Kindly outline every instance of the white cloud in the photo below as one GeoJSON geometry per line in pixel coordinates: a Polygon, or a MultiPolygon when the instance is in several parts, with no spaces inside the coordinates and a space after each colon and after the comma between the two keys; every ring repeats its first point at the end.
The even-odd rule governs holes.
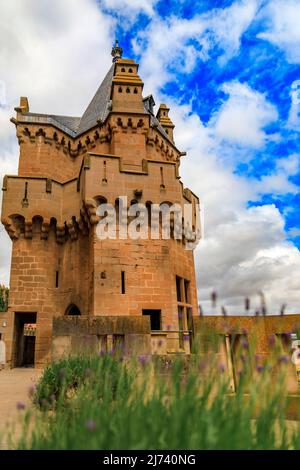
{"type": "Polygon", "coordinates": [[[158,2],[160,0],[102,0],[101,5],[113,11],[113,13],[122,16],[126,16],[132,19],[141,12],[151,17],[154,15],[154,7],[158,2]]]}
{"type": "Polygon", "coordinates": [[[190,72],[197,65],[197,59],[208,60],[210,52],[213,48],[218,47],[224,52],[218,60],[223,64],[238,52],[242,35],[254,19],[259,4],[259,0],[241,0],[224,9],[216,9],[189,19],[182,19],[171,16],[164,20],[155,17],[148,28],[143,32],[139,33],[133,43],[134,49],[141,57],[141,70],[143,75],[147,77],[146,93],[158,91],[158,88],[172,78],[172,64],[176,70],[180,69],[184,72],[190,72]]]}
{"type": "Polygon", "coordinates": [[[22,2],[15,0],[0,3],[0,80],[5,83],[7,103],[11,108],[19,103],[15,101],[21,96],[29,96],[31,110],[52,113],[66,113],[80,115],[91,98],[91,94],[95,91],[111,62],[110,52],[113,40],[112,30],[114,25],[113,19],[102,14],[93,0],[77,0],[75,9],[73,0],[54,0],[50,6],[48,0],[29,0],[22,2]]]}
{"type": "Polygon", "coordinates": [[[299,0],[270,0],[267,5],[266,9],[261,13],[267,18],[267,26],[265,31],[258,34],[258,37],[267,40],[280,48],[285,52],[287,60],[291,63],[300,63],[300,30],[299,26],[300,10],[300,5],[299,0]]]}
{"type": "Polygon", "coordinates": [[[299,169],[300,165],[300,156],[297,154],[292,154],[285,158],[281,158],[275,161],[275,170],[272,174],[263,176],[260,181],[253,181],[253,184],[257,191],[257,193],[263,194],[268,193],[275,195],[282,195],[288,193],[297,194],[299,190],[298,186],[290,181],[289,177],[296,175],[299,169]]]}
{"type": "MultiPolygon", "coordinates": [[[[12,244],[2,224],[0,222],[0,284],[8,285],[9,279],[9,271],[11,252],[12,244]]],[[[7,153],[3,151],[0,154],[0,209],[2,202],[2,186],[3,176],[6,174],[17,174],[18,160],[17,145],[12,144],[12,149],[10,150],[14,153],[7,153]],[[13,147],[15,147],[15,152],[13,152],[13,147]]]]}
{"type": "Polygon", "coordinates": [[[220,313],[220,306],[224,304],[229,313],[244,314],[244,296],[251,297],[251,313],[260,305],[259,291],[265,292],[269,313],[278,314],[281,304],[288,303],[287,312],[300,312],[299,292],[300,288],[300,252],[294,245],[286,240],[283,217],[274,205],[269,205],[247,208],[247,201],[259,198],[261,194],[270,191],[281,194],[290,191],[295,192],[297,188],[289,182],[288,178],[296,173],[299,163],[299,156],[294,154],[276,161],[275,168],[276,179],[265,177],[258,181],[248,180],[235,174],[222,156],[222,148],[215,141],[214,128],[203,126],[198,116],[190,113],[188,106],[182,107],[169,100],[172,118],[176,125],[176,142],[181,149],[188,150],[188,155],[182,159],[180,170],[183,182],[199,195],[204,216],[204,238],[195,251],[196,267],[199,291],[199,300],[206,314],[220,313]],[[213,309],[210,302],[210,294],[214,290],[218,291],[219,300],[217,310],[213,309]]]}
{"type": "MultiPolygon", "coordinates": [[[[189,106],[179,106],[167,97],[159,95],[159,89],[170,79],[172,66],[176,71],[180,67],[187,72],[195,68],[198,59],[207,60],[212,47],[221,47],[224,52],[222,61],[228,60],[239,50],[241,36],[255,16],[257,1],[240,1],[223,10],[215,10],[188,20],[170,19],[162,20],[153,15],[151,25],[136,42],[136,48],[142,51],[141,75],[145,80],[145,94],[150,92],[171,105],[171,115],[176,125],[175,136],[178,147],[188,151],[188,157],[183,157],[180,170],[183,182],[199,195],[205,211],[205,237],[196,251],[196,265],[200,295],[199,300],[204,306],[207,313],[211,312],[208,300],[212,290],[216,289],[229,311],[241,313],[242,299],[247,294],[256,299],[258,290],[265,291],[271,312],[276,313],[285,301],[291,311],[299,311],[300,271],[299,251],[293,244],[286,241],[283,218],[274,205],[247,208],[247,200],[254,200],[266,191],[284,192],[296,190],[288,178],[296,172],[299,161],[297,154],[277,161],[274,178],[266,177],[255,183],[233,173],[233,167],[223,160],[221,140],[226,139],[234,145],[254,146],[263,144],[266,138],[263,127],[276,118],[276,109],[260,94],[246,85],[233,82],[226,85],[229,96],[208,126],[204,126],[199,117],[191,113],[189,106]],[[193,41],[199,42],[203,49],[196,48],[193,41]],[[235,125],[235,132],[230,128],[229,121],[235,125]]],[[[89,0],[77,0],[75,9],[71,0],[53,0],[50,8],[47,0],[22,2],[11,0],[0,5],[0,80],[5,83],[7,103],[0,111],[0,183],[4,173],[16,173],[17,159],[17,147],[13,125],[7,122],[21,94],[29,97],[32,111],[80,115],[111,64],[110,51],[113,40],[114,20],[97,9],[96,2],[89,0]]],[[[11,242],[0,226],[0,282],[7,281],[11,242]]],[[[122,4],[131,8],[133,13],[143,10],[151,17],[155,2],[131,2],[124,0],[105,0],[111,5],[122,4]],[[144,6],[138,10],[138,3],[144,6]]]]}
{"type": "Polygon", "coordinates": [[[299,130],[300,130],[300,80],[295,80],[291,85],[291,89],[290,93],[291,99],[291,105],[289,113],[289,115],[287,123],[287,127],[292,129],[299,130]]]}
{"type": "Polygon", "coordinates": [[[222,89],[229,97],[224,103],[212,119],[215,129],[216,137],[238,144],[254,147],[259,147],[264,144],[266,137],[263,127],[277,120],[278,116],[276,108],[266,100],[264,95],[250,88],[247,84],[243,84],[239,82],[234,81],[223,85],[222,89]]]}
{"type": "MultiPolygon", "coordinates": [[[[19,103],[19,96],[28,96],[31,111],[48,113],[81,115],[99,85],[111,62],[110,52],[113,41],[114,19],[101,13],[94,0],[77,0],[75,9],[73,0],[53,0],[50,7],[48,0],[27,0],[23,2],[15,0],[0,3],[0,74],[1,92],[0,115],[0,188],[4,174],[17,174],[18,149],[14,126],[8,119],[14,114],[13,108],[19,103]]],[[[8,283],[11,242],[0,223],[0,283],[8,283]]]]}

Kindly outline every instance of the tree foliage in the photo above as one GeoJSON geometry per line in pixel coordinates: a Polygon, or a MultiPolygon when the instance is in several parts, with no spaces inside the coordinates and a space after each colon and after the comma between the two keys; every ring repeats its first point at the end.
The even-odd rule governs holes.
{"type": "Polygon", "coordinates": [[[0,285],[0,312],[3,312],[7,311],[8,307],[9,291],[9,290],[6,286],[2,285],[0,285]]]}

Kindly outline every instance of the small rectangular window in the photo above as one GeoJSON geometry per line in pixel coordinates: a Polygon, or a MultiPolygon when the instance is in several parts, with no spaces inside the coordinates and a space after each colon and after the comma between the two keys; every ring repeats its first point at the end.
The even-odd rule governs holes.
{"type": "Polygon", "coordinates": [[[185,296],[185,301],[186,303],[190,303],[189,294],[189,282],[188,280],[184,280],[184,284],[185,296]]]}
{"type": "Polygon", "coordinates": [[[56,271],[56,272],[55,287],[58,288],[59,286],[59,271],[56,271]]]}
{"type": "Polygon", "coordinates": [[[161,310],[153,310],[143,309],[142,314],[145,315],[149,315],[150,317],[150,327],[152,331],[159,330],[161,330],[161,310]]]}
{"type": "Polygon", "coordinates": [[[125,271],[121,271],[121,293],[124,294],[125,294],[125,271]]]}
{"type": "Polygon", "coordinates": [[[178,276],[176,276],[176,285],[177,297],[177,301],[182,301],[181,288],[181,278],[178,276]]]}

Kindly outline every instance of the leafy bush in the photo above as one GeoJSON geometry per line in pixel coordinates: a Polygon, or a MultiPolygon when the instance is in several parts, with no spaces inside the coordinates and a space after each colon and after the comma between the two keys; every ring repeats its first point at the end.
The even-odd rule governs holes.
{"type": "Polygon", "coordinates": [[[253,361],[248,358],[241,373],[236,393],[230,393],[228,379],[221,365],[215,360],[216,356],[208,354],[204,357],[192,356],[190,360],[177,358],[172,360],[141,357],[137,360],[106,355],[102,357],[71,357],[52,364],[46,369],[37,389],[34,399],[37,404],[42,404],[41,410],[33,414],[27,413],[22,437],[18,443],[19,449],[196,449],[277,449],[300,448],[300,435],[298,431],[290,431],[286,419],[287,400],[284,390],[285,363],[268,364],[253,371],[253,361]],[[250,369],[253,375],[250,381],[250,369]]]}
{"type": "Polygon", "coordinates": [[[0,285],[0,312],[6,312],[8,308],[9,294],[9,289],[3,285],[0,285]]]}

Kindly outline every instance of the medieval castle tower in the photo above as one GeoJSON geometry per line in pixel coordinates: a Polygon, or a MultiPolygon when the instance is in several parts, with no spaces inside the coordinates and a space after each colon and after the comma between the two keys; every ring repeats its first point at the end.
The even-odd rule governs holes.
{"type": "MultiPolygon", "coordinates": [[[[12,366],[31,364],[43,365],[49,361],[53,352],[53,326],[60,318],[62,322],[58,328],[68,328],[64,322],[70,319],[73,330],[87,324],[97,324],[96,340],[106,347],[117,338],[127,337],[129,347],[133,338],[139,345],[139,350],[155,351],[162,347],[164,353],[189,352],[192,333],[193,315],[197,315],[197,297],[194,266],[193,251],[186,249],[187,239],[164,238],[131,239],[127,237],[102,240],[97,235],[97,225],[100,219],[96,208],[107,202],[120,211],[119,197],[126,197],[129,205],[142,202],[149,210],[149,226],[151,222],[151,205],[160,203],[188,205],[192,208],[193,226],[196,222],[198,198],[181,183],[179,173],[180,159],[184,154],[177,149],[173,135],[174,125],[170,119],[168,106],[162,104],[155,116],[153,109],[155,104],[152,95],[142,98],[143,83],[138,74],[138,65],[134,61],[122,58],[122,49],[116,44],[112,51],[113,61],[112,65],[82,117],[57,116],[30,112],[27,98],[21,98],[16,117],[10,120],[15,124],[20,148],[18,176],[4,176],[2,221],[13,243],[8,320],[6,335],[7,358],[12,366]]],[[[59,347],[66,347],[67,331],[60,338],[59,347]]]]}

